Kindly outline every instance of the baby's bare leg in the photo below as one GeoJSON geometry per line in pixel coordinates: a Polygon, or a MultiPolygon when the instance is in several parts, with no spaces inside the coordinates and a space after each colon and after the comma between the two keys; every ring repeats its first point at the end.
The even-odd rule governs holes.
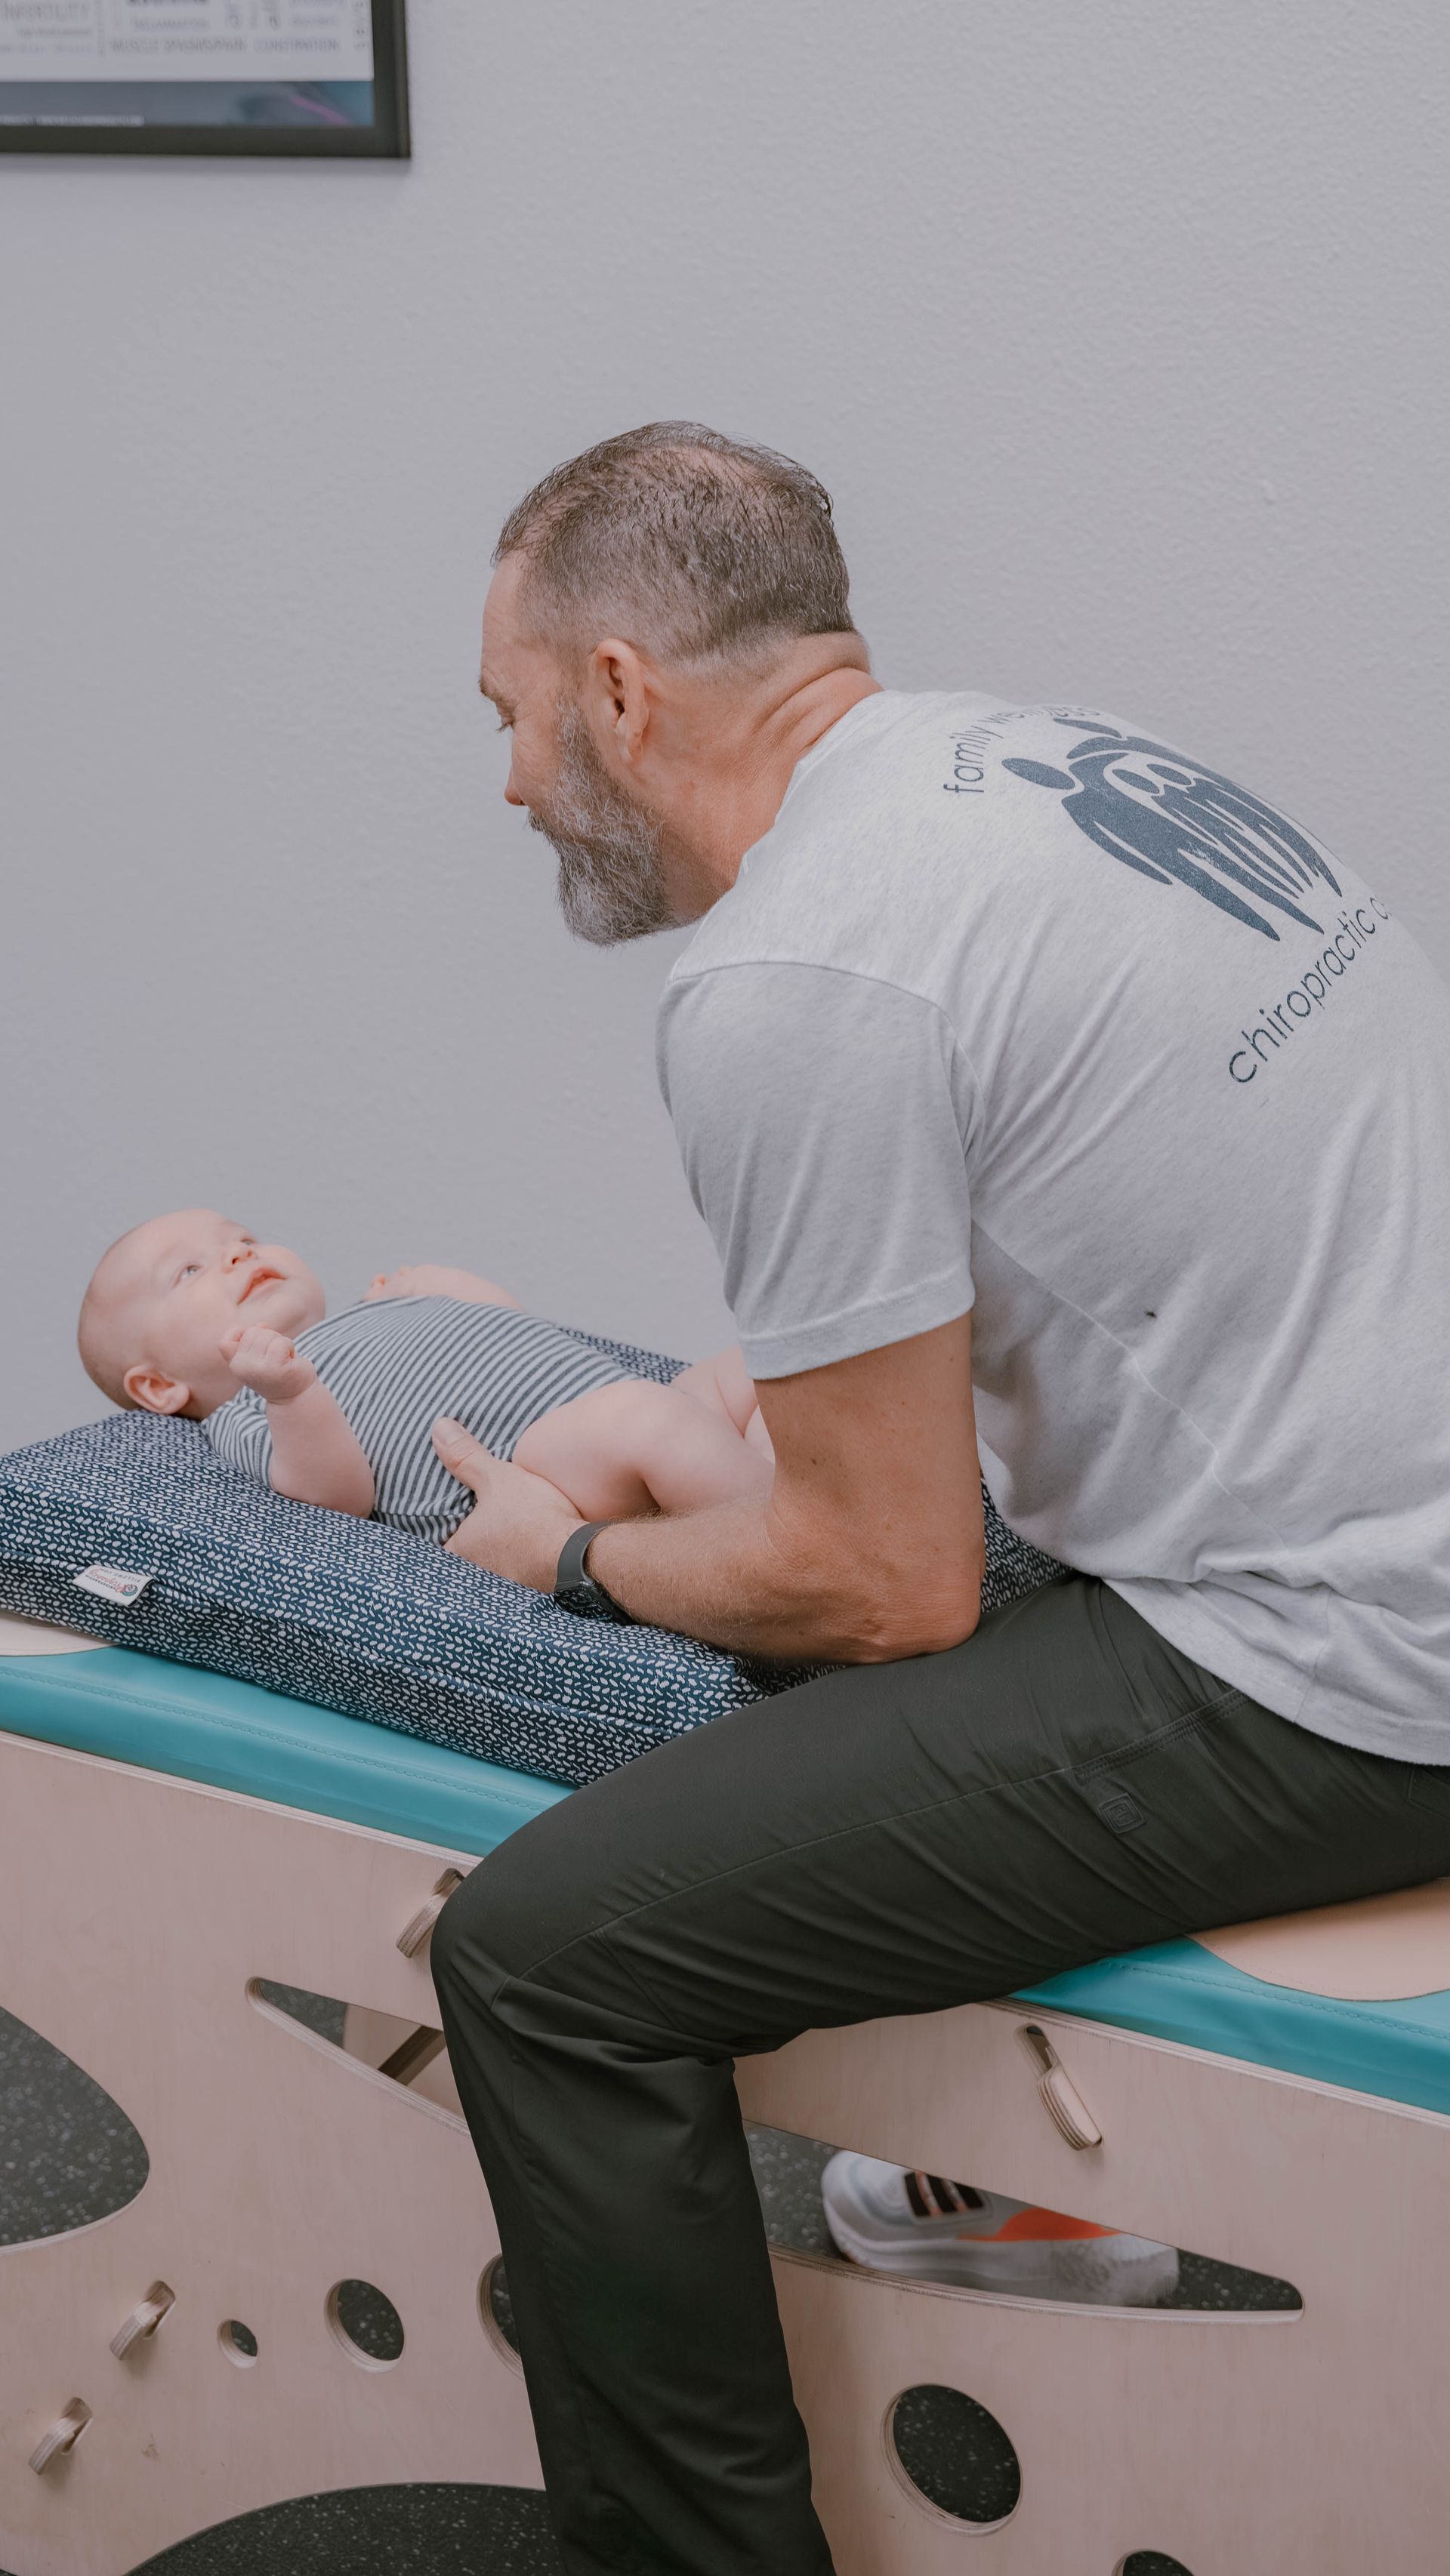
{"type": "Polygon", "coordinates": [[[651,1510],[686,1511],[760,1494],[770,1483],[770,1464],[723,1411],[702,1402],[679,1383],[666,1388],[646,1380],[625,1380],[596,1390],[555,1409],[530,1426],[515,1448],[514,1463],[546,1478],[565,1493],[586,1519],[638,1516],[651,1510]]]}
{"type": "Polygon", "coordinates": [[[685,1370],[674,1382],[674,1386],[724,1415],[765,1458],[773,1463],[774,1450],[759,1410],[755,1387],[738,1346],[732,1346],[685,1370]]]}

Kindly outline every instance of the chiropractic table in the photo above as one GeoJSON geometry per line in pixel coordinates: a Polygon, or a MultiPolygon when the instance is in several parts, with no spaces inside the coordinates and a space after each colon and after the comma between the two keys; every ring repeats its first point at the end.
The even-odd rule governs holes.
{"type": "MultiPolygon", "coordinates": [[[[0,2003],[83,2067],[137,2126],[150,2172],[133,2201],[95,2224],[0,2250],[0,2564],[14,2576],[123,2576],[180,2538],[286,2497],[392,2482],[540,2483],[522,2377],[486,2295],[498,2238],[437,2033],[426,1940],[454,1875],[567,1790],[261,1689],[12,1618],[0,1620],[0,2003]],[[345,2332],[336,2288],[361,2279],[383,2289],[404,2323],[401,2357],[379,2362],[345,2332]],[[286,2015],[259,1990],[269,1982],[348,2002],[341,2046],[286,2015]]],[[[893,2281],[776,2248],[776,2284],[838,2576],[1116,2576],[1137,2551],[1160,2551],[1202,2576],[1447,2576],[1450,2542],[1450,1882],[1407,1895],[1138,1951],[993,2004],[807,2036],[738,2070],[747,2118],[988,2187],[1292,2281],[1303,2309],[1235,2313],[1077,2308],[893,2281]],[[930,2504],[897,2461],[890,2426],[897,2397],[925,2383],[967,2391],[1007,2429],[1021,2465],[1020,2501],[1000,2523],[967,2523],[930,2504]]]]}

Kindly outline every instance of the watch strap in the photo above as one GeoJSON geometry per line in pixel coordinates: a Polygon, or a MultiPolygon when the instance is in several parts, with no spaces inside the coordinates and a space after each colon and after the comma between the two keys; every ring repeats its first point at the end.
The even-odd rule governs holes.
{"type": "Polygon", "coordinates": [[[556,1602],[565,1607],[573,1607],[576,1599],[609,1602],[610,1596],[587,1572],[584,1561],[590,1544],[600,1531],[610,1525],[606,1520],[582,1523],[566,1540],[558,1560],[553,1595],[556,1602]]]}

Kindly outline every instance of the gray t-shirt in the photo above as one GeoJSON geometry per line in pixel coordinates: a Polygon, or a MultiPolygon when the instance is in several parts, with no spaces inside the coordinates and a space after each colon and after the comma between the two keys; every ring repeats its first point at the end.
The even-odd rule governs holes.
{"type": "Polygon", "coordinates": [[[715,1238],[748,1366],[764,1379],[828,1364],[973,1312],[973,1369],[984,1475],[1005,1520],[1034,1544],[1113,1585],[1166,1639],[1286,1717],[1363,1749],[1450,1763],[1450,1011],[1444,986],[1378,894],[1291,821],[1224,777],[1110,720],[1072,709],[1001,709],[988,697],[885,694],[861,702],[799,764],[777,820],[675,966],[660,1007],[660,1074],[693,1192],[715,1238]]]}

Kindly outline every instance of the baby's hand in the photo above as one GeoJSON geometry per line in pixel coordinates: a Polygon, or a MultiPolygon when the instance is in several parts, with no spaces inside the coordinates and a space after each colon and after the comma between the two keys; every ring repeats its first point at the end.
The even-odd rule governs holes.
{"type": "Polygon", "coordinates": [[[270,1404],[292,1401],[316,1381],[317,1373],[311,1361],[297,1352],[290,1338],[264,1325],[236,1326],[223,1337],[220,1350],[238,1381],[270,1404]]]}
{"type": "Polygon", "coordinates": [[[441,1296],[465,1301],[515,1306],[517,1301],[505,1290],[462,1269],[444,1265],[404,1265],[389,1274],[377,1274],[365,1294],[364,1303],[384,1298],[419,1296],[441,1296]]]}

